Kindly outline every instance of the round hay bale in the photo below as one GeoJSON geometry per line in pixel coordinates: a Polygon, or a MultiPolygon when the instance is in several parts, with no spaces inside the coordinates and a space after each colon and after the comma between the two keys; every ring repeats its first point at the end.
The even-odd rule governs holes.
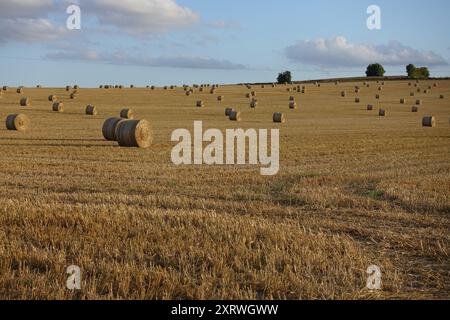
{"type": "Polygon", "coordinates": [[[3,88],[3,91],[8,91],[8,86],[3,86],[2,90],[3,88]]]}
{"type": "Polygon", "coordinates": [[[130,86],[131,90],[132,89],[135,87],[132,83],[130,86]]]}
{"type": "Polygon", "coordinates": [[[434,87],[438,87],[438,83],[434,83],[433,86],[434,87]]]}
{"type": "Polygon", "coordinates": [[[23,114],[11,114],[7,116],[6,121],[6,126],[7,130],[12,130],[21,132],[26,131],[28,127],[30,122],[27,116],[23,114]]]}
{"type": "Polygon", "coordinates": [[[381,117],[385,117],[386,115],[386,110],[384,109],[380,109],[379,112],[379,116],[381,117]]]}
{"type": "Polygon", "coordinates": [[[251,104],[250,102],[250,107],[254,109],[257,108],[258,104],[258,100],[256,99],[252,99],[251,104]]]}
{"type": "Polygon", "coordinates": [[[369,88],[370,88],[370,84],[367,84],[366,87],[369,88]]]}
{"type": "Polygon", "coordinates": [[[410,94],[411,97],[414,97],[415,95],[414,91],[413,93],[412,91],[410,94]]]}
{"type": "Polygon", "coordinates": [[[256,96],[256,92],[254,91],[252,91],[251,94],[251,96],[256,96]]]}
{"type": "Polygon", "coordinates": [[[289,99],[289,101],[295,101],[295,97],[294,96],[290,96],[289,99]]]}
{"type": "Polygon", "coordinates": [[[48,101],[53,102],[57,100],[57,96],[55,95],[51,95],[48,97],[48,101]]]}
{"type": "Polygon", "coordinates": [[[360,98],[358,97],[355,98],[355,103],[359,103],[360,102],[360,98]]]}
{"type": "Polygon", "coordinates": [[[201,100],[199,100],[198,102],[197,100],[196,107],[200,108],[204,107],[204,102],[201,100]]]}
{"type": "Polygon", "coordinates": [[[118,123],[116,127],[115,135],[120,146],[125,147],[132,147],[147,148],[151,146],[153,138],[152,130],[151,126],[149,122],[145,120],[125,120],[118,123]]]}
{"type": "Polygon", "coordinates": [[[424,94],[428,94],[428,90],[426,88],[423,92],[424,94]]]}
{"type": "Polygon", "coordinates": [[[384,89],[382,87],[378,87],[378,91],[382,91],[384,89]]]}
{"type": "Polygon", "coordinates": [[[375,97],[378,101],[380,99],[380,95],[378,94],[377,93],[375,97]]]}
{"type": "Polygon", "coordinates": [[[419,87],[417,90],[417,93],[420,93],[421,91],[421,89],[419,87]]]}
{"type": "Polygon", "coordinates": [[[446,97],[444,95],[440,95],[440,99],[444,99],[446,97]]]}
{"type": "Polygon", "coordinates": [[[156,87],[153,85],[149,88],[152,90],[155,90],[156,87]]]}
{"type": "Polygon", "coordinates": [[[382,83],[381,81],[381,85],[384,86],[385,84],[384,80],[382,83]]]}
{"type": "Polygon", "coordinates": [[[22,89],[24,88],[17,88],[16,92],[19,94],[22,94],[24,90],[22,89]]]}
{"type": "Polygon", "coordinates": [[[77,93],[74,92],[70,94],[70,99],[76,99],[78,97],[77,93]]]}
{"type": "Polygon", "coordinates": [[[411,111],[411,112],[416,113],[420,110],[419,109],[417,106],[412,106],[411,111]]]}
{"type": "Polygon", "coordinates": [[[109,141],[117,141],[116,134],[116,128],[118,124],[122,121],[126,121],[122,118],[111,117],[113,118],[108,118],[104,123],[102,128],[102,132],[105,139],[109,141]]]}
{"type": "Polygon", "coordinates": [[[186,96],[190,96],[191,95],[191,91],[186,91],[185,94],[186,96]]]}
{"type": "Polygon", "coordinates": [[[355,89],[355,93],[358,93],[356,94],[360,93],[360,89],[355,89]]]}
{"type": "Polygon", "coordinates": [[[432,88],[431,84],[429,87],[428,85],[428,90],[431,90],[432,88]]]}
{"type": "Polygon", "coordinates": [[[20,102],[20,106],[30,106],[31,104],[31,100],[29,98],[25,97],[24,97],[22,98],[21,98],[20,102]]]}
{"type": "Polygon", "coordinates": [[[210,94],[215,94],[215,89],[211,89],[210,92],[210,94]]]}
{"type": "Polygon", "coordinates": [[[277,112],[273,114],[273,122],[276,123],[285,123],[286,121],[284,113],[281,113],[277,112]]]}
{"type": "Polygon", "coordinates": [[[373,105],[367,105],[367,109],[368,111],[372,111],[373,109],[373,105]]]}
{"type": "Polygon", "coordinates": [[[234,111],[229,112],[229,118],[231,121],[235,121],[240,122],[242,120],[241,116],[241,112],[236,111],[232,110],[234,111]]]}
{"type": "Polygon", "coordinates": [[[248,92],[246,95],[246,98],[250,98],[251,96],[250,92],[249,94],[248,92]]]}
{"type": "Polygon", "coordinates": [[[224,100],[224,96],[218,96],[217,99],[219,102],[223,101],[224,100]]]}
{"type": "Polygon", "coordinates": [[[342,91],[341,93],[341,97],[346,97],[347,94],[346,91],[342,91]]]}
{"type": "Polygon", "coordinates": [[[292,110],[297,109],[297,103],[295,101],[291,101],[289,104],[289,108],[292,110]]]}
{"type": "Polygon", "coordinates": [[[122,109],[120,112],[120,118],[127,119],[134,119],[134,115],[132,109],[129,109],[125,108],[127,109],[122,109]]]}
{"type": "Polygon", "coordinates": [[[417,99],[416,101],[416,105],[422,105],[422,100],[421,99],[417,99]]]}
{"type": "Polygon", "coordinates": [[[73,89],[74,88],[76,90],[78,90],[80,88],[79,85],[74,85],[73,89]]]}
{"type": "Polygon", "coordinates": [[[291,88],[287,88],[286,91],[289,92],[291,91],[291,88]]]}
{"type": "Polygon", "coordinates": [[[412,86],[412,83],[410,82],[409,81],[408,86],[412,86]]]}
{"type": "Polygon", "coordinates": [[[86,115],[90,115],[94,116],[98,114],[97,108],[96,107],[92,105],[87,105],[85,111],[86,115]]]}
{"type": "Polygon", "coordinates": [[[231,109],[233,108],[225,108],[225,116],[229,117],[230,113],[235,110],[231,109]]]}
{"type": "Polygon", "coordinates": [[[52,106],[52,110],[56,112],[63,112],[64,110],[64,106],[62,102],[54,102],[52,106]]]}
{"type": "Polygon", "coordinates": [[[405,98],[401,98],[400,100],[400,104],[405,104],[406,103],[406,99],[405,98]]]}
{"type": "Polygon", "coordinates": [[[101,85],[99,87],[100,89],[104,89],[102,88],[105,86],[101,85]]]}
{"type": "Polygon", "coordinates": [[[422,120],[422,126],[425,127],[435,127],[436,125],[435,117],[433,116],[425,116],[422,120]]]}
{"type": "Polygon", "coordinates": [[[302,94],[305,94],[306,93],[306,89],[304,86],[301,91],[302,94]]]}

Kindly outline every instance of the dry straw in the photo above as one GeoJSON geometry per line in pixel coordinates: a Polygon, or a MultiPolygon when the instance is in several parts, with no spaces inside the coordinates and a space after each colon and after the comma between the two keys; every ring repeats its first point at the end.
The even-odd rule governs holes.
{"type": "Polygon", "coordinates": [[[346,97],[347,94],[346,91],[342,91],[341,93],[341,97],[346,97]]]}
{"type": "Polygon", "coordinates": [[[22,89],[24,88],[17,88],[16,92],[19,94],[22,94],[24,90],[22,89]]]}
{"type": "Polygon", "coordinates": [[[286,121],[284,113],[280,113],[278,112],[273,114],[273,122],[278,123],[285,123],[286,121]]]}
{"type": "Polygon", "coordinates": [[[8,86],[3,86],[2,90],[3,88],[3,91],[8,91],[8,86]]]}
{"type": "Polygon", "coordinates": [[[422,100],[421,99],[417,99],[416,101],[416,105],[422,105],[422,100]]]}
{"type": "Polygon", "coordinates": [[[71,92],[70,99],[76,99],[78,97],[77,93],[73,92],[72,94],[71,92]]]}
{"type": "Polygon", "coordinates": [[[217,100],[221,102],[222,101],[224,100],[224,96],[219,96],[218,95],[217,100]]]}
{"type": "Polygon", "coordinates": [[[250,107],[254,109],[255,108],[257,108],[258,104],[258,100],[256,99],[252,99],[251,104],[250,102],[250,107]]]}
{"type": "Polygon", "coordinates": [[[53,102],[57,100],[57,96],[55,95],[49,95],[48,100],[48,101],[53,102]]]}
{"type": "Polygon", "coordinates": [[[379,112],[379,116],[381,117],[385,117],[386,115],[386,110],[384,109],[380,109],[379,112]]]}
{"type": "Polygon", "coordinates": [[[367,105],[367,109],[368,111],[372,111],[373,109],[373,105],[367,105]]]}
{"type": "Polygon", "coordinates": [[[401,104],[405,104],[406,103],[406,99],[405,98],[401,98],[400,101],[401,104]]]}
{"type": "Polygon", "coordinates": [[[360,98],[358,97],[355,98],[355,103],[359,103],[360,102],[360,98]]]}
{"type": "Polygon", "coordinates": [[[64,106],[62,102],[54,102],[52,106],[52,110],[56,112],[63,112],[64,110],[64,106]]]}
{"type": "Polygon", "coordinates": [[[115,134],[118,142],[120,146],[125,147],[132,147],[147,148],[151,146],[153,138],[152,130],[151,126],[149,122],[145,120],[125,120],[118,123],[116,127],[115,134]]]}
{"type": "Polygon", "coordinates": [[[94,116],[98,114],[97,108],[96,107],[92,105],[87,105],[85,111],[86,115],[90,115],[94,116]]]}
{"type": "Polygon", "coordinates": [[[205,106],[203,101],[202,100],[198,100],[196,104],[196,107],[201,108],[205,106]]]}
{"type": "Polygon", "coordinates": [[[434,116],[425,116],[422,120],[422,126],[425,127],[435,127],[436,123],[435,118],[434,116]]]}
{"type": "Polygon", "coordinates": [[[31,104],[31,100],[29,98],[25,97],[24,97],[22,98],[21,98],[20,102],[20,106],[30,106],[31,104]]]}
{"type": "Polygon", "coordinates": [[[124,121],[126,121],[122,118],[119,118],[113,117],[106,120],[105,121],[102,128],[102,132],[105,139],[109,141],[117,141],[116,134],[116,128],[119,122],[124,121]]]}
{"type": "Polygon", "coordinates": [[[416,113],[420,110],[419,109],[417,106],[413,106],[411,109],[411,112],[416,113]]]}
{"type": "Polygon", "coordinates": [[[122,109],[120,113],[120,117],[124,119],[134,119],[134,115],[132,109],[129,109],[125,108],[127,109],[122,109]]]}
{"type": "Polygon", "coordinates": [[[13,130],[23,132],[24,130],[25,132],[28,127],[30,122],[27,116],[23,114],[12,114],[7,116],[6,121],[6,126],[7,130],[13,130]]]}
{"type": "Polygon", "coordinates": [[[241,116],[241,112],[235,111],[234,110],[229,112],[229,118],[231,121],[235,121],[240,122],[242,120],[241,116]]]}
{"type": "Polygon", "coordinates": [[[446,97],[444,95],[440,95],[440,99],[444,99],[446,97]]]}

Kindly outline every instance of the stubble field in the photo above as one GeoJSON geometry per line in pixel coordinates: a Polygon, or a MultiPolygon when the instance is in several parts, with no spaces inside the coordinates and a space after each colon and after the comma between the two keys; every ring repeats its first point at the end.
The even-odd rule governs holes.
{"type": "Polygon", "coordinates": [[[27,88],[20,95],[12,88],[0,97],[0,119],[4,120],[8,114],[22,112],[31,119],[30,129],[24,133],[7,131],[3,123],[0,129],[0,298],[9,299],[384,299],[448,299],[450,295],[450,123],[450,81],[421,81],[419,93],[405,81],[387,81],[380,92],[375,81],[368,89],[361,82],[323,83],[320,88],[307,83],[307,93],[287,92],[286,87],[254,86],[259,102],[257,110],[250,109],[246,86],[220,86],[214,95],[197,91],[188,98],[181,87],[171,90],[139,88],[131,89],[80,89],[78,99],[71,100],[65,89],[27,88]],[[171,132],[179,128],[192,129],[194,120],[203,120],[203,128],[256,128],[280,128],[280,172],[274,177],[260,176],[259,166],[174,166],[171,161],[171,132]],[[104,141],[101,130],[105,118],[118,115],[123,106],[132,108],[137,119],[147,119],[153,126],[154,142],[150,149],[120,148],[116,143],[104,141]],[[71,292],[66,287],[66,267],[78,265],[82,272],[82,290],[71,292]],[[382,273],[382,291],[366,290],[367,267],[378,265],[382,273]],[[230,122],[224,115],[225,106],[242,111],[243,122],[230,122]],[[47,98],[54,93],[65,105],[65,113],[54,113],[47,98]],[[422,118],[433,114],[438,122],[436,128],[422,128],[422,118]],[[272,114],[277,111],[286,113],[287,122],[281,125],[272,123],[272,114]],[[84,110],[87,104],[94,104],[100,112],[97,116],[86,116],[84,110]],[[32,107],[18,107],[21,96],[31,97],[32,107]],[[296,96],[298,110],[289,110],[289,95],[296,96]],[[417,98],[424,101],[417,114],[410,111],[417,98]],[[355,103],[354,85],[360,85],[361,103],[355,103]],[[378,117],[378,107],[387,109],[387,117],[378,117]],[[423,90],[435,82],[439,84],[424,95],[423,90]],[[205,108],[195,108],[197,99],[205,102],[205,108]],[[367,104],[374,104],[374,111],[366,111],[367,104]],[[222,103],[216,100],[218,94],[226,97],[222,103]],[[347,98],[339,97],[342,90],[347,90],[347,98]],[[400,98],[406,98],[407,104],[400,104],[400,98]]]}

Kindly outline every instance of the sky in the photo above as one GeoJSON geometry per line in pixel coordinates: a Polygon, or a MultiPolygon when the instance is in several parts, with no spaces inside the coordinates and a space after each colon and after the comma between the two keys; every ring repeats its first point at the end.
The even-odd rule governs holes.
{"type": "Polygon", "coordinates": [[[101,84],[133,84],[137,86],[204,83],[273,82],[280,71],[291,70],[295,80],[304,80],[364,75],[368,63],[383,63],[388,75],[405,75],[405,66],[410,63],[420,66],[429,66],[432,76],[450,76],[450,46],[448,32],[450,28],[450,2],[446,0],[390,0],[317,0],[313,1],[291,0],[267,1],[263,0],[19,0],[0,0],[0,85],[51,86],[63,86],[76,83],[84,87],[96,87],[101,84]],[[366,24],[371,14],[366,11],[371,4],[380,8],[380,29],[370,30],[366,24]],[[80,8],[80,19],[70,18],[71,22],[80,21],[80,29],[68,29],[66,22],[73,12],[67,13],[66,9],[74,3],[80,8]]]}

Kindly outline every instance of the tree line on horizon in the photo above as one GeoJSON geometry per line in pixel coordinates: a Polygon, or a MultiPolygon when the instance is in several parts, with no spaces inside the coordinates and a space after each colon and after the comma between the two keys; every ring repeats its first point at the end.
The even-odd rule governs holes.
{"type": "MultiPolygon", "coordinates": [[[[412,79],[428,79],[430,76],[429,68],[425,67],[417,67],[413,64],[406,65],[407,76],[412,79]]],[[[383,77],[385,73],[385,69],[380,63],[369,64],[366,70],[366,77],[383,77]]],[[[287,84],[292,83],[292,73],[289,71],[285,71],[278,74],[277,80],[278,84],[287,84]]]]}

